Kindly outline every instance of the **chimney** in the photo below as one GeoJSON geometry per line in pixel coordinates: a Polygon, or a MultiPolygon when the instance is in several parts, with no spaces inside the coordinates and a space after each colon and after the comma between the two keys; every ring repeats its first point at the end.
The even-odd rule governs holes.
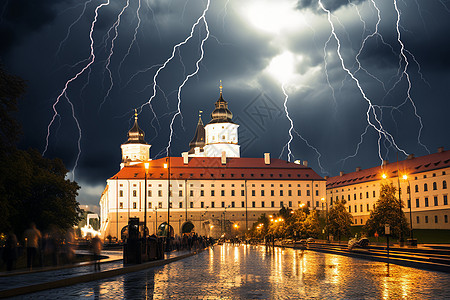
{"type": "Polygon", "coordinates": [[[225,165],[226,163],[226,152],[224,151],[222,151],[221,160],[222,165],[225,165]]]}
{"type": "Polygon", "coordinates": [[[305,160],[304,159],[303,164],[306,168],[308,166],[308,162],[305,160]]]}
{"type": "Polygon", "coordinates": [[[440,153],[444,152],[444,147],[439,147],[438,149],[438,153],[440,153]]]}
{"type": "Polygon", "coordinates": [[[343,176],[344,174],[344,172],[342,171],[340,171],[340,176],[343,176]]]}
{"type": "Polygon", "coordinates": [[[183,164],[187,164],[189,163],[188,152],[183,152],[182,154],[183,160],[183,164]]]}
{"type": "Polygon", "coordinates": [[[388,160],[383,160],[382,166],[386,166],[389,162],[388,160]]]}
{"type": "Polygon", "coordinates": [[[407,160],[410,160],[414,158],[414,154],[410,154],[407,156],[407,160]]]}
{"type": "Polygon", "coordinates": [[[264,161],[266,165],[270,165],[270,153],[264,153],[264,161]]]}
{"type": "Polygon", "coordinates": [[[361,167],[356,167],[356,172],[357,172],[361,171],[361,167]]]}

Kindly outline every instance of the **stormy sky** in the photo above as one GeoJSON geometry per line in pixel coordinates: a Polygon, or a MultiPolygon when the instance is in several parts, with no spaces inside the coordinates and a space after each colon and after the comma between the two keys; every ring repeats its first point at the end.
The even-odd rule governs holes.
{"type": "Polygon", "coordinates": [[[223,81],[223,95],[234,115],[233,120],[240,125],[239,136],[242,157],[262,157],[264,152],[288,160],[288,148],[284,147],[292,135],[289,160],[305,160],[322,176],[354,171],[355,167],[369,168],[380,164],[382,158],[392,161],[405,159],[405,154],[425,155],[441,146],[450,147],[448,113],[450,108],[448,87],[450,83],[450,2],[443,0],[364,1],[306,0],[295,1],[281,0],[210,1],[120,0],[58,1],[8,0],[0,8],[0,60],[7,70],[25,79],[28,86],[17,116],[23,126],[22,148],[35,147],[49,158],[60,157],[82,188],[78,200],[82,204],[97,206],[107,179],[118,171],[121,158],[120,148],[132,123],[134,109],[139,108],[139,123],[151,145],[151,158],[164,157],[170,136],[170,123],[177,111],[179,94],[182,114],[175,117],[170,153],[174,157],[187,150],[198,120],[198,111],[202,110],[204,123],[210,122],[210,114],[219,95],[219,80],[223,81]],[[290,132],[291,123],[286,114],[287,110],[294,127],[290,132]],[[47,129],[50,123],[50,132],[47,145],[47,129]],[[184,41],[183,45],[174,50],[174,46],[184,41]],[[156,73],[156,93],[153,84],[156,73]]]}

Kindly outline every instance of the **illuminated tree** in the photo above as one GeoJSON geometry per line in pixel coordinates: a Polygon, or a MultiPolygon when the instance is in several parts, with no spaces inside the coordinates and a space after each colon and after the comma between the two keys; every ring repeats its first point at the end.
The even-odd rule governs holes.
{"type": "Polygon", "coordinates": [[[369,235],[373,235],[376,231],[379,234],[384,234],[385,224],[389,224],[390,226],[391,235],[397,238],[401,238],[410,232],[408,228],[409,226],[403,210],[403,202],[396,197],[396,188],[391,184],[381,184],[380,196],[375,205],[375,207],[371,212],[370,217],[366,223],[364,229],[369,235]]]}
{"type": "Polygon", "coordinates": [[[334,204],[329,211],[328,216],[328,222],[327,229],[329,233],[338,238],[339,242],[341,239],[341,237],[347,237],[351,236],[350,227],[352,223],[352,215],[347,211],[345,207],[346,201],[344,200],[336,200],[334,204]]]}

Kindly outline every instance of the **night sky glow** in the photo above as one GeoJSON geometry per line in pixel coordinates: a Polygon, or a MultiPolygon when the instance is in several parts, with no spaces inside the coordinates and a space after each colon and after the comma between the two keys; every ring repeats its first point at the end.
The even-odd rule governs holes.
{"type": "Polygon", "coordinates": [[[134,109],[138,109],[140,126],[146,133],[146,141],[151,144],[151,158],[164,157],[169,149],[172,156],[180,156],[194,135],[199,110],[203,111],[203,120],[206,124],[219,94],[219,80],[223,81],[223,95],[234,115],[233,120],[240,125],[239,137],[242,157],[263,157],[264,151],[287,160],[304,160],[322,176],[354,171],[356,167],[368,168],[380,164],[382,160],[404,159],[407,154],[425,155],[441,146],[450,148],[448,113],[450,109],[448,87],[450,80],[450,0],[355,0],[329,0],[271,1],[267,0],[225,1],[194,0],[186,1],[120,0],[56,1],[8,0],[0,8],[0,57],[7,70],[25,79],[29,87],[20,104],[19,116],[24,134],[19,146],[36,148],[48,157],[61,157],[74,178],[82,187],[78,200],[82,204],[97,205],[107,179],[118,171],[121,158],[120,148],[133,121],[134,109]]]}

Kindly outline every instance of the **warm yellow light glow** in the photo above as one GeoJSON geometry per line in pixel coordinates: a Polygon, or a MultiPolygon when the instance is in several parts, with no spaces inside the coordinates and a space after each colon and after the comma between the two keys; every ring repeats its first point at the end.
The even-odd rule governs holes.
{"type": "Polygon", "coordinates": [[[214,227],[214,225],[210,225],[210,226],[211,231],[214,227]]]}
{"type": "Polygon", "coordinates": [[[325,200],[324,196],[323,198],[322,196],[321,201],[324,202],[325,200]]]}
{"type": "Polygon", "coordinates": [[[273,218],[273,216],[271,215],[269,215],[269,218],[273,218]]]}
{"type": "Polygon", "coordinates": [[[405,180],[409,179],[408,178],[408,177],[405,173],[403,176],[404,181],[405,180]]]}
{"type": "Polygon", "coordinates": [[[273,222],[275,220],[271,219],[270,218],[270,222],[273,222]]]}
{"type": "Polygon", "coordinates": [[[168,168],[168,164],[166,163],[164,163],[164,168],[168,168]]]}
{"type": "Polygon", "coordinates": [[[239,227],[238,224],[234,224],[234,228],[238,229],[237,228],[239,227]]]}
{"type": "Polygon", "coordinates": [[[302,203],[300,204],[300,208],[302,208],[306,205],[303,203],[302,203]]]}
{"type": "Polygon", "coordinates": [[[293,54],[290,52],[286,51],[279,55],[274,57],[267,68],[267,71],[276,79],[283,83],[285,83],[294,76],[294,68],[295,62],[293,54]]]}
{"type": "Polygon", "coordinates": [[[388,178],[387,177],[387,176],[384,172],[381,177],[384,179],[388,178]]]}
{"type": "Polygon", "coordinates": [[[146,162],[144,164],[145,169],[148,170],[149,168],[149,164],[150,163],[146,162]]]}
{"type": "Polygon", "coordinates": [[[293,210],[289,213],[294,214],[294,211],[293,210]]]}

